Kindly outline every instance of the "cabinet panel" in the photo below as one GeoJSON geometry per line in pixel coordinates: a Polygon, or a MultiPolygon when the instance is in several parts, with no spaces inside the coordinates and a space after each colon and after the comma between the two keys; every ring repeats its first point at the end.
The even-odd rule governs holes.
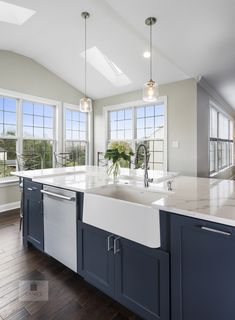
{"type": "Polygon", "coordinates": [[[114,294],[114,259],[113,252],[108,250],[108,237],[111,235],[107,232],[85,224],[78,221],[78,272],[89,282],[104,292],[111,296],[115,295],[114,294]]]}
{"type": "Polygon", "coordinates": [[[141,316],[145,319],[160,319],[165,320],[169,319],[169,257],[168,253],[156,249],[152,249],[145,247],[124,239],[120,239],[118,243],[120,251],[115,256],[116,284],[116,296],[117,300],[141,316]]]}
{"type": "Polygon", "coordinates": [[[24,207],[23,222],[24,220],[23,226],[24,244],[27,245],[27,241],[31,243],[36,247],[42,251],[44,247],[44,230],[43,217],[42,198],[40,190],[42,189],[42,185],[37,183],[32,182],[24,179],[24,207]]]}
{"type": "Polygon", "coordinates": [[[172,320],[183,320],[187,319],[194,320],[206,320],[211,319],[215,320],[228,319],[235,319],[235,279],[234,275],[235,265],[235,242],[234,229],[223,225],[207,222],[200,220],[172,215],[171,220],[171,250],[172,308],[172,320]]]}

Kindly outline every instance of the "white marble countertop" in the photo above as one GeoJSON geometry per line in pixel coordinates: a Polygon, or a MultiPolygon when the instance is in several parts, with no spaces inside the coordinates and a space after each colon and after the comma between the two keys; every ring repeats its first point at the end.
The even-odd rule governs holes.
{"type": "MultiPolygon", "coordinates": [[[[152,206],[157,209],[187,216],[211,221],[228,225],[235,226],[235,182],[232,180],[226,180],[203,178],[181,176],[177,176],[173,173],[164,173],[160,171],[153,171],[149,170],[149,177],[154,179],[154,184],[151,184],[146,190],[157,192],[162,192],[162,198],[157,201],[153,202],[152,206]],[[166,182],[161,182],[173,177],[174,175],[173,192],[166,192],[166,182]]],[[[105,167],[87,166],[74,167],[16,172],[14,175],[31,179],[36,182],[49,185],[76,191],[84,192],[110,184],[114,184],[112,178],[108,177],[105,167]]],[[[144,188],[143,183],[144,170],[140,169],[136,170],[122,169],[119,184],[127,184],[133,187],[144,188]]]]}
{"type": "Polygon", "coordinates": [[[153,203],[152,206],[158,209],[191,217],[224,224],[227,225],[235,226],[235,182],[232,180],[227,180],[179,176],[174,179],[173,186],[173,192],[170,194],[153,203]]]}
{"type": "Polygon", "coordinates": [[[51,176],[56,176],[68,174],[72,173],[72,174],[86,170],[87,166],[74,166],[72,167],[63,167],[59,168],[41,169],[33,170],[21,171],[11,172],[11,175],[15,176],[22,177],[30,179],[36,178],[42,177],[40,178],[51,176]]]}
{"type": "MultiPolygon", "coordinates": [[[[107,175],[107,167],[89,166],[77,166],[75,167],[56,168],[48,169],[36,170],[24,171],[12,172],[12,175],[27,178],[40,183],[80,192],[85,192],[91,189],[95,188],[109,184],[113,184],[113,179],[107,175]]],[[[136,185],[142,188],[143,184],[144,174],[144,170],[140,169],[136,170],[132,170],[127,168],[122,168],[120,175],[120,183],[124,184],[136,185]]],[[[177,175],[177,173],[158,171],[149,170],[149,177],[154,178],[154,184],[165,180],[173,177],[177,175]]]]}

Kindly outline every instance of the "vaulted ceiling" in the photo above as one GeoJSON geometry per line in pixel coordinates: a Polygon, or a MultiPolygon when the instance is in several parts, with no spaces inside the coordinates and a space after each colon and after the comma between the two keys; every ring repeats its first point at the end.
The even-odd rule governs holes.
{"type": "Polygon", "coordinates": [[[144,0],[127,0],[123,1],[111,0],[20,0],[8,0],[12,3],[36,10],[36,14],[31,19],[21,26],[14,25],[0,22],[0,49],[13,51],[32,58],[81,91],[84,89],[84,60],[81,54],[84,50],[84,22],[81,17],[81,11],[89,11],[91,16],[87,23],[88,39],[87,49],[96,47],[122,70],[130,80],[130,84],[123,86],[115,86],[93,67],[88,65],[88,94],[94,99],[139,89],[148,78],[148,59],[143,58],[143,52],[148,50],[149,31],[143,22],[148,15],[157,17],[158,21],[153,30],[153,41],[154,79],[160,84],[166,83],[198,76],[203,76],[226,101],[235,108],[235,0],[144,0]]]}

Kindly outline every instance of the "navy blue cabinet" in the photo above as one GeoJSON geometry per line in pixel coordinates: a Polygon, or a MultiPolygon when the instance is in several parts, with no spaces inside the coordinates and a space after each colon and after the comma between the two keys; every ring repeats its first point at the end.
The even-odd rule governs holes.
{"type": "Polygon", "coordinates": [[[196,219],[174,215],[171,215],[171,221],[170,225],[171,229],[171,320],[220,320],[224,319],[229,320],[235,319],[235,229],[231,227],[196,219]]]}
{"type": "Polygon", "coordinates": [[[116,299],[122,304],[126,306],[144,318],[153,320],[158,319],[164,320],[169,319],[170,310],[169,309],[169,253],[156,249],[152,249],[122,238],[117,240],[115,245],[117,253],[115,255],[116,287],[116,299]]]}
{"type": "Polygon", "coordinates": [[[41,192],[42,186],[41,184],[30,181],[31,180],[24,179],[24,199],[23,204],[24,202],[23,223],[23,229],[24,245],[27,246],[28,242],[32,244],[39,249],[43,251],[44,247],[44,234],[43,211],[43,205],[41,192]]]}
{"type": "Polygon", "coordinates": [[[83,277],[89,282],[110,296],[114,297],[114,257],[111,250],[112,245],[111,243],[113,239],[111,238],[109,233],[78,221],[78,273],[83,277]],[[108,245],[110,245],[110,249],[109,251],[108,245]]]}
{"type": "Polygon", "coordinates": [[[108,233],[104,231],[85,224],[79,221],[78,224],[78,257],[80,264],[78,272],[89,282],[106,293],[125,306],[135,312],[146,320],[169,320],[169,254],[158,249],[151,249],[133,242],[108,233]]]}

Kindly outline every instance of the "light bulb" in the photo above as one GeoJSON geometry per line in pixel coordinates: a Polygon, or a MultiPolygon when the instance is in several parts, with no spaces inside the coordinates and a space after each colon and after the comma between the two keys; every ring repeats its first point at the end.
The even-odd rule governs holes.
{"type": "Polygon", "coordinates": [[[152,86],[149,86],[148,91],[148,96],[152,97],[154,94],[154,90],[152,86]]]}
{"type": "Polygon", "coordinates": [[[92,110],[92,102],[90,98],[85,97],[81,99],[80,100],[80,111],[83,112],[91,112],[92,110]]]}
{"type": "Polygon", "coordinates": [[[156,82],[152,80],[151,80],[144,84],[143,91],[143,100],[147,102],[151,102],[156,101],[159,94],[159,88],[156,82]]]}
{"type": "Polygon", "coordinates": [[[150,58],[151,55],[149,51],[145,51],[143,54],[143,57],[146,58],[150,58]]]}

